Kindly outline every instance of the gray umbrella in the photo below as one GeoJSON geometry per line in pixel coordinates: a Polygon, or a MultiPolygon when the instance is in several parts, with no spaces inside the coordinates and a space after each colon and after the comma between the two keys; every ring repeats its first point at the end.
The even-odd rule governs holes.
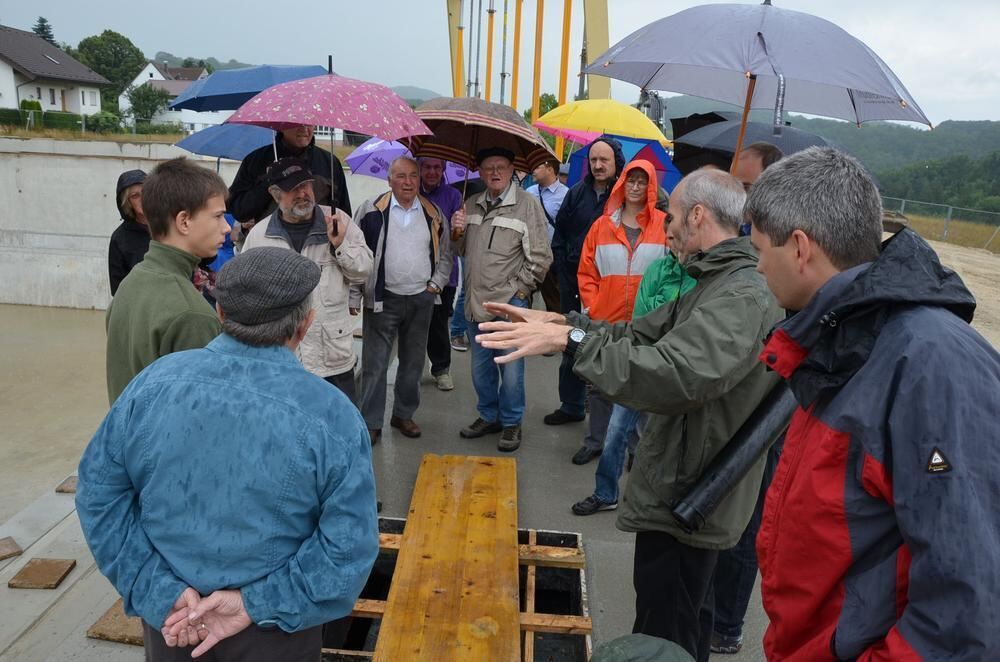
{"type": "Polygon", "coordinates": [[[774,109],[774,125],[781,131],[785,109],[848,120],[858,123],[873,120],[902,120],[931,124],[897,77],[869,47],[833,23],[805,13],[776,8],[767,0],[762,5],[718,4],[693,7],[654,22],[632,33],[594,61],[584,72],[624,80],[644,88],[684,93],[743,106],[743,123],[751,109],[774,109]]]}
{"type": "MultiPolygon", "coordinates": [[[[765,142],[775,145],[786,155],[803,150],[812,146],[831,146],[843,152],[847,152],[837,144],[819,135],[788,126],[783,127],[780,135],[775,135],[771,125],[749,121],[746,125],[744,143],[765,142]]],[[[741,124],[737,119],[709,124],[685,134],[674,140],[676,152],[681,145],[730,153],[734,152],[741,124]]]]}

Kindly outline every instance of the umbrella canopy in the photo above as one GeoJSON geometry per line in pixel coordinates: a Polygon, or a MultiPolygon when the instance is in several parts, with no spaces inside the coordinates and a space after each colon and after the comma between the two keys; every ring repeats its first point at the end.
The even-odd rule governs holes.
{"type": "Polygon", "coordinates": [[[637,109],[629,105],[609,99],[596,99],[571,102],[557,107],[538,119],[533,125],[563,138],[572,138],[564,130],[591,132],[654,140],[665,143],[666,139],[662,132],[647,116],[637,109]]]}
{"type": "MultiPolygon", "coordinates": [[[[411,156],[409,149],[399,141],[387,141],[377,138],[371,138],[356,149],[346,157],[345,162],[351,169],[352,174],[363,175],[386,180],[391,162],[401,156],[411,156]]],[[[450,184],[468,179],[475,179],[479,177],[478,173],[470,172],[466,167],[446,160],[443,178],[445,184],[450,184]]]]}
{"type": "Polygon", "coordinates": [[[516,170],[529,172],[546,160],[557,158],[546,142],[539,135],[516,111],[508,106],[488,102],[474,98],[449,98],[441,97],[427,102],[417,108],[417,114],[432,131],[434,136],[419,136],[411,140],[411,146],[415,155],[436,157],[459,164],[471,169],[476,167],[474,156],[481,148],[500,147],[510,150],[515,155],[514,166],[516,170]]]}
{"type": "MultiPolygon", "coordinates": [[[[659,185],[665,189],[669,194],[683,177],[675,166],[664,148],[657,140],[639,139],[622,136],[609,136],[619,141],[626,161],[626,170],[629,162],[638,159],[643,159],[650,162],[656,171],[659,185]]],[[[589,172],[588,155],[590,144],[573,153],[570,157],[570,169],[567,184],[571,186],[580,180],[589,172]]]]}
{"type": "Polygon", "coordinates": [[[226,122],[236,124],[248,124],[280,130],[302,125],[335,127],[389,140],[410,136],[430,133],[430,131],[404,100],[386,86],[330,74],[278,84],[259,93],[238,109],[226,122]]]}
{"type": "Polygon", "coordinates": [[[200,112],[204,111],[235,110],[261,91],[280,83],[325,74],[326,68],[318,66],[262,65],[244,68],[220,70],[213,73],[206,78],[195,81],[171,102],[169,108],[175,110],[187,109],[200,112]]]}
{"type": "MultiPolygon", "coordinates": [[[[774,135],[771,125],[755,122],[747,122],[744,139],[746,143],[765,142],[775,145],[786,155],[800,151],[812,146],[829,146],[845,152],[839,145],[816,134],[788,126],[783,127],[780,135],[774,135]]],[[[690,132],[675,140],[675,157],[681,158],[682,146],[733,153],[740,129],[740,121],[725,121],[707,125],[690,132]]]]}
{"type": "Polygon", "coordinates": [[[234,124],[223,124],[206,128],[190,135],[174,144],[194,154],[240,160],[244,159],[251,151],[273,143],[275,133],[271,130],[254,126],[234,124]]]}
{"type": "Polygon", "coordinates": [[[596,59],[584,72],[628,81],[643,88],[685,93],[750,108],[775,108],[775,125],[780,125],[784,109],[859,122],[874,120],[902,120],[931,124],[898,78],[869,47],[833,23],[805,13],[776,8],[767,0],[762,5],[720,4],[696,6],[654,22],[631,34],[596,59]]]}
{"type": "Polygon", "coordinates": [[[580,145],[588,144],[601,135],[601,131],[587,131],[572,129],[558,128],[547,126],[539,120],[532,124],[539,130],[554,136],[561,136],[570,142],[580,145]]]}
{"type": "Polygon", "coordinates": [[[741,118],[740,113],[731,111],[712,111],[705,113],[696,113],[683,117],[676,117],[670,119],[672,134],[674,141],[685,134],[709,124],[731,120],[740,121],[741,118]]]}

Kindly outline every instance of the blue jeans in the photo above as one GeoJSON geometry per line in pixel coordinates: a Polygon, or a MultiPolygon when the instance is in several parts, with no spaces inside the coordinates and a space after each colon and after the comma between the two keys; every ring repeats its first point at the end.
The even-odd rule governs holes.
{"type": "MultiPolygon", "coordinates": [[[[469,321],[467,331],[470,345],[472,368],[472,380],[477,396],[477,410],[480,418],[488,422],[500,422],[503,427],[518,425],[522,422],[525,407],[524,360],[520,359],[511,363],[500,365],[494,362],[495,357],[510,353],[511,350],[493,350],[484,348],[475,341],[475,337],[479,332],[479,323],[469,321]]],[[[528,302],[522,299],[512,298],[509,303],[517,307],[528,308],[528,302]]]]}
{"type": "Polygon", "coordinates": [[[602,501],[608,503],[618,502],[619,494],[619,481],[623,468],[627,449],[634,446],[630,438],[635,438],[642,412],[615,404],[612,409],[604,442],[604,448],[596,472],[596,486],[595,495],[602,501]]]}
{"type": "Polygon", "coordinates": [[[450,333],[451,337],[462,336],[466,334],[468,323],[465,317],[465,295],[464,276],[465,274],[464,257],[458,257],[461,271],[459,282],[459,292],[454,302],[450,325],[450,333]]]}

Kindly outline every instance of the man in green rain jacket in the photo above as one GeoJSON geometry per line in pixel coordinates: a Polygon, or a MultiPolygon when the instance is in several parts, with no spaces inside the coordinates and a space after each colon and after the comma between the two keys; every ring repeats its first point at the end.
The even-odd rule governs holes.
{"type": "Polygon", "coordinates": [[[634,564],[637,613],[633,631],[676,641],[699,661],[708,659],[712,626],[711,581],[719,550],[735,546],[751,517],[762,477],[764,458],[741,480],[699,531],[687,534],[675,522],[670,508],[688,491],[774,385],[778,377],[767,372],[757,358],[769,330],[783,315],[757,268],[757,258],[747,237],[737,238],[745,196],[741,183],[722,171],[700,170],[687,176],[671,195],[667,220],[671,247],[697,284],[689,293],[627,324],[606,325],[578,314],[562,315],[489,304],[493,313],[513,321],[484,324],[478,341],[488,348],[517,350],[498,360],[510,360],[560,349],[573,355],[575,373],[601,390],[613,402],[649,413],[619,512],[617,527],[637,534],[634,564]]]}

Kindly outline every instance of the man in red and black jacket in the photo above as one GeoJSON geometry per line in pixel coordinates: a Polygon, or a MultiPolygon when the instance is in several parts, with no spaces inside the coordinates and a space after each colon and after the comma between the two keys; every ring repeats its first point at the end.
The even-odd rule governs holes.
{"type": "Polygon", "coordinates": [[[882,243],[881,204],[876,188],[857,161],[830,148],[812,148],[778,162],[764,172],[749,193],[745,211],[760,258],[758,265],[780,305],[796,313],[775,327],[760,359],[787,380],[800,405],[791,420],[778,470],[769,489],[757,543],[764,605],[771,622],[763,642],[768,660],[999,660],[1000,652],[1000,354],[970,326],[976,302],[957,274],[942,266],[932,248],[908,228],[882,243]]]}

